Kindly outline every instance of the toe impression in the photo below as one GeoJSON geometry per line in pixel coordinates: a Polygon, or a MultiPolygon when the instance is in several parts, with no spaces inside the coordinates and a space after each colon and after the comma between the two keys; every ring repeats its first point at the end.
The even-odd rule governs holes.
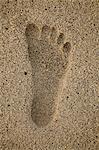
{"type": "Polygon", "coordinates": [[[27,25],[25,33],[27,40],[28,41],[35,39],[37,39],[39,36],[39,30],[37,26],[36,26],[32,23],[27,25]]]}
{"type": "Polygon", "coordinates": [[[48,37],[50,33],[50,27],[46,25],[45,24],[42,28],[41,35],[41,39],[44,39],[48,38],[48,37]]]}
{"type": "Polygon", "coordinates": [[[67,58],[69,54],[71,49],[71,45],[70,42],[66,42],[63,46],[63,52],[66,58],[67,58]]]}
{"type": "Polygon", "coordinates": [[[52,43],[56,43],[57,32],[55,28],[53,27],[52,26],[50,37],[50,39],[52,43]]]}
{"type": "Polygon", "coordinates": [[[63,33],[60,33],[60,34],[57,40],[57,44],[60,45],[64,43],[64,38],[65,38],[63,33]]]}

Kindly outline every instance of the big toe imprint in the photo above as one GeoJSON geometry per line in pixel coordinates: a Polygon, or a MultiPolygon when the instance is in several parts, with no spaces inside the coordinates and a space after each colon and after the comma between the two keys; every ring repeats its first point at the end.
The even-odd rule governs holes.
{"type": "Polygon", "coordinates": [[[34,86],[33,87],[33,93],[34,93],[31,111],[31,114],[33,122],[39,127],[43,127],[49,124],[53,118],[55,114],[57,107],[58,102],[57,97],[59,89],[59,83],[62,79],[64,74],[66,73],[66,69],[68,65],[68,62],[71,49],[71,45],[70,42],[68,42],[64,43],[65,36],[63,33],[57,34],[57,30],[53,27],[51,28],[46,25],[42,26],[42,31],[40,32],[38,28],[35,24],[28,24],[26,28],[25,34],[26,36],[28,47],[29,59],[31,63],[32,69],[32,77],[34,86]]]}

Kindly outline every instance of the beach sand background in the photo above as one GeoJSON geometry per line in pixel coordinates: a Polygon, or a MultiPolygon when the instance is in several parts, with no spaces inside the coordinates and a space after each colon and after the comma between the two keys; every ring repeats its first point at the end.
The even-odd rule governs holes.
{"type": "Polygon", "coordinates": [[[99,10],[99,1],[97,0],[50,0],[0,0],[0,150],[99,150],[99,75],[98,77],[99,69],[99,48],[98,44],[99,18],[98,12],[99,10]],[[28,46],[26,38],[26,28],[28,24],[34,24],[38,27],[40,31],[44,25],[55,28],[58,32],[57,34],[61,32],[65,35],[65,41],[70,42],[71,44],[71,51],[64,78],[60,81],[60,86],[62,82],[62,84],[58,92],[58,98],[56,98],[57,109],[53,115],[55,117],[48,124],[42,127],[38,127],[32,119],[31,114],[31,110],[33,98],[33,89],[34,87],[33,82],[32,67],[29,58],[28,50],[28,46]]]}

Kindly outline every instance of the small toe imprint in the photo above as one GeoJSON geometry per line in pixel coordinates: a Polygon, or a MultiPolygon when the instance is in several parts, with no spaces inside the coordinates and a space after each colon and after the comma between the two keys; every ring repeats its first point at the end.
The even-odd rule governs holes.
{"type": "Polygon", "coordinates": [[[68,57],[68,55],[71,49],[71,46],[70,42],[66,42],[63,46],[63,50],[65,57],[68,57]]]}
{"type": "Polygon", "coordinates": [[[65,38],[63,33],[60,33],[60,34],[57,40],[57,44],[59,44],[59,45],[64,43],[64,38],[65,38]]]}
{"type": "Polygon", "coordinates": [[[41,38],[47,38],[49,36],[50,32],[50,27],[46,25],[45,25],[42,27],[41,38]]]}
{"type": "Polygon", "coordinates": [[[55,28],[53,27],[52,26],[51,35],[50,33],[50,38],[53,43],[55,42],[57,36],[57,32],[55,28]]]}

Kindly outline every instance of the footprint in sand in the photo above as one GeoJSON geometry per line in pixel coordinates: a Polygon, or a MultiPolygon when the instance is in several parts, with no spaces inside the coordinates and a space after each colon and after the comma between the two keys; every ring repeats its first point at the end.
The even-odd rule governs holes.
{"type": "Polygon", "coordinates": [[[34,86],[33,91],[34,94],[33,99],[31,110],[31,116],[34,123],[39,127],[43,127],[49,124],[53,118],[55,114],[57,107],[56,108],[58,101],[57,102],[57,97],[59,86],[59,81],[61,81],[63,76],[66,72],[66,69],[68,65],[68,62],[71,49],[71,45],[70,42],[68,42],[64,43],[65,37],[63,33],[60,33],[58,37],[57,30],[53,27],[51,28],[46,25],[43,26],[41,32],[39,31],[38,27],[34,24],[28,24],[25,32],[28,48],[29,59],[31,63],[32,69],[32,77],[34,86]]]}

